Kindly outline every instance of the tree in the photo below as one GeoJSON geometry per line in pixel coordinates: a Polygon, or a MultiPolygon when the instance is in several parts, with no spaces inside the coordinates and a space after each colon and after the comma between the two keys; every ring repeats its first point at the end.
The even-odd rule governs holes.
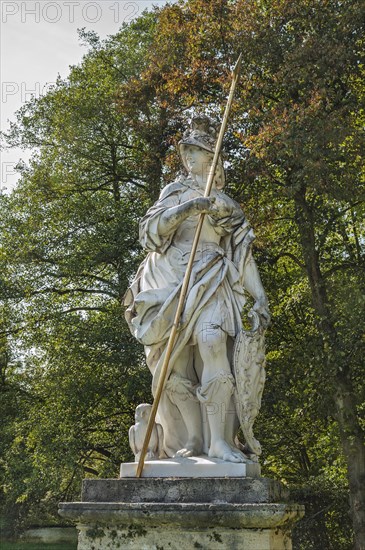
{"type": "Polygon", "coordinates": [[[256,256],[269,293],[274,322],[268,337],[268,380],[258,427],[264,447],[264,471],[298,487],[300,497],[308,501],[319,531],[302,528],[297,548],[350,548],[341,524],[346,513],[339,497],[346,494],[345,471],[349,481],[356,550],[363,548],[364,451],[361,419],[364,386],[361,373],[364,263],[361,232],[364,209],[363,126],[363,6],[359,1],[277,0],[187,0],[147,13],[102,45],[92,33],[81,33],[90,49],[81,65],[44,97],[25,105],[7,137],[8,143],[38,148],[30,167],[24,171],[20,185],[10,198],[3,197],[2,256],[7,266],[1,288],[1,300],[7,314],[4,323],[5,346],[11,344],[13,357],[7,384],[15,391],[26,391],[29,396],[18,416],[10,406],[3,464],[9,479],[8,500],[42,502],[50,487],[43,472],[52,471],[55,481],[46,498],[60,498],[59,486],[66,497],[78,488],[72,481],[85,475],[110,474],[128,453],[125,437],[118,440],[120,425],[130,425],[133,405],[148,398],[142,355],[123,324],[120,302],[140,258],[137,231],[138,220],[163,186],[174,177],[179,163],[174,147],[191,112],[197,108],[218,117],[229,86],[229,70],[242,50],[244,54],[241,81],[226,140],[228,192],[241,202],[257,233],[256,256]],[[30,475],[26,492],[15,482],[23,453],[30,475]],[[14,432],[20,436],[11,444],[14,432]]]}
{"type": "MultiPolygon", "coordinates": [[[[116,475],[121,460],[131,458],[127,436],[137,403],[150,399],[146,372],[141,366],[142,354],[124,322],[121,304],[124,293],[140,259],[140,249],[137,237],[139,220],[151,200],[159,174],[152,173],[151,164],[161,171],[161,162],[141,132],[131,126],[119,105],[124,100],[123,85],[139,72],[154,24],[155,14],[148,14],[130,27],[126,26],[103,47],[93,35],[83,32],[81,37],[92,45],[80,67],[73,67],[68,80],[60,80],[48,94],[25,105],[7,136],[8,144],[36,148],[29,168],[24,170],[18,186],[9,197],[2,196],[1,243],[2,265],[0,303],[7,315],[1,326],[1,337],[12,350],[13,360],[4,355],[2,412],[6,421],[2,427],[5,445],[1,448],[4,480],[3,498],[8,510],[12,509],[20,521],[55,508],[59,500],[75,497],[79,492],[80,480],[86,475],[116,475]]],[[[148,126],[159,125],[157,111],[148,126]]]]}
{"type": "MultiPolygon", "coordinates": [[[[363,31],[359,18],[362,8],[358,2],[344,3],[330,2],[323,6],[313,2],[301,2],[291,6],[282,2],[267,10],[266,22],[256,18],[250,22],[253,39],[250,51],[257,51],[255,46],[265,44],[270,56],[266,61],[264,74],[253,77],[256,90],[245,90],[242,99],[253,115],[246,131],[249,135],[243,141],[251,150],[252,163],[247,163],[248,169],[260,167],[254,177],[274,186],[276,203],[285,205],[299,246],[299,259],[294,246],[284,248],[295,256],[292,260],[303,264],[311,296],[313,319],[319,339],[315,364],[316,379],[320,386],[319,396],[337,422],[343,453],[347,463],[351,506],[355,537],[355,548],[362,548],[365,537],[365,500],[364,487],[365,473],[364,436],[358,411],[364,398],[361,380],[362,317],[364,302],[363,282],[364,260],[359,238],[364,209],[364,166],[360,157],[365,142],[359,125],[364,96],[358,85],[362,79],[363,31]],[[310,25],[303,23],[311,12],[310,25]],[[258,92],[262,99],[257,101],[258,92]]],[[[255,54],[250,61],[254,67],[258,61],[255,54]]]]}

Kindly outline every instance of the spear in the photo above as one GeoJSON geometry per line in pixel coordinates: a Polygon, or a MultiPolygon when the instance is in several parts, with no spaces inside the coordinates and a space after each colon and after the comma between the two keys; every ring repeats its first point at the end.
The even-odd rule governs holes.
{"type": "MultiPolygon", "coordinates": [[[[188,287],[190,280],[193,265],[205,216],[205,214],[201,212],[195,232],[192,248],[182,286],[176,313],[167,345],[165,356],[161,370],[155,396],[148,423],[145,437],[136,473],[136,477],[141,477],[145,458],[153,428],[162,392],[165,386],[168,370],[170,358],[174,347],[188,287]]],[[[221,149],[235,90],[239,77],[242,56],[241,52],[232,72],[232,80],[229,94],[215,148],[213,160],[209,173],[205,190],[204,197],[209,197],[211,192],[212,187],[221,149]]]]}

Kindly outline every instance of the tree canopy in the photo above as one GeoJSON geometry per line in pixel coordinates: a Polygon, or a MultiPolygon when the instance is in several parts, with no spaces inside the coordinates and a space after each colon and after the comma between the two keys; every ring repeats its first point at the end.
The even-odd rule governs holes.
{"type": "Polygon", "coordinates": [[[23,168],[18,186],[10,196],[1,196],[0,350],[2,411],[0,470],[4,478],[2,500],[7,514],[15,515],[20,525],[38,513],[48,517],[58,500],[76,498],[83,476],[116,476],[120,462],[131,457],[126,435],[137,403],[150,400],[150,383],[141,347],[131,338],[123,318],[122,297],[143,255],[138,242],[138,222],[165,184],[173,180],[180,165],[175,146],[191,113],[197,110],[220,118],[230,83],[230,71],[239,53],[243,52],[242,75],[224,145],[227,173],[227,192],[240,202],[257,235],[255,253],[270,300],[273,322],[268,334],[268,364],[263,406],[256,430],[264,448],[263,474],[280,479],[294,489],[296,498],[307,504],[307,517],[297,526],[296,549],[333,548],[347,550],[352,547],[348,513],[351,509],[355,549],[360,549],[364,535],[364,390],[362,360],[364,352],[364,159],[364,5],[361,1],[275,0],[186,0],[147,12],[104,42],[84,29],[79,35],[89,48],[82,63],[43,97],[27,102],[4,137],[5,143],[35,149],[29,167],[23,168]]]}

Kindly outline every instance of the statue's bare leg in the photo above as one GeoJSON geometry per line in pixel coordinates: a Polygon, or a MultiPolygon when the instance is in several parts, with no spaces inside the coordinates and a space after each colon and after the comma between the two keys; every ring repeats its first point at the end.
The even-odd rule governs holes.
{"type": "Polygon", "coordinates": [[[224,459],[222,460],[233,462],[245,462],[245,457],[232,443],[232,437],[227,440],[225,434],[231,399],[234,388],[234,379],[232,375],[227,355],[226,341],[227,335],[218,327],[205,323],[205,330],[202,330],[197,337],[198,348],[204,365],[201,383],[201,387],[198,392],[198,399],[205,404],[211,435],[211,440],[209,450],[209,456],[224,459]]]}
{"type": "Polygon", "coordinates": [[[196,396],[196,389],[194,385],[187,376],[187,370],[190,359],[190,355],[192,352],[192,348],[188,346],[183,350],[178,359],[174,364],[173,371],[166,385],[166,390],[172,402],[178,407],[186,427],[188,435],[187,440],[183,448],[178,450],[175,456],[188,457],[201,455],[203,446],[202,433],[202,422],[200,404],[196,396]]]}

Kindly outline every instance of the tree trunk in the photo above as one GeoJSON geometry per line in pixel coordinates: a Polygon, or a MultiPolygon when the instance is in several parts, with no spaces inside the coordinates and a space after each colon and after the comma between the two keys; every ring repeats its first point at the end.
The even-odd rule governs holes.
{"type": "Polygon", "coordinates": [[[351,385],[345,377],[341,381],[341,376],[337,375],[336,382],[338,386],[338,390],[335,396],[335,402],[342,446],[347,462],[350,499],[350,504],[354,533],[354,550],[365,550],[365,449],[363,433],[358,421],[356,410],[357,405],[351,385]]]}
{"type": "Polygon", "coordinates": [[[346,355],[340,353],[341,347],[327,296],[326,283],[321,272],[318,252],[316,248],[313,212],[306,200],[305,190],[301,189],[295,196],[296,221],[299,231],[303,255],[311,291],[312,303],[319,320],[318,327],[322,335],[327,348],[327,370],[334,373],[333,385],[337,388],[333,396],[336,417],[339,427],[342,448],[347,464],[350,498],[350,505],[354,534],[354,550],[365,550],[365,458],[364,435],[358,420],[356,398],[351,379],[351,369],[346,355]]]}

